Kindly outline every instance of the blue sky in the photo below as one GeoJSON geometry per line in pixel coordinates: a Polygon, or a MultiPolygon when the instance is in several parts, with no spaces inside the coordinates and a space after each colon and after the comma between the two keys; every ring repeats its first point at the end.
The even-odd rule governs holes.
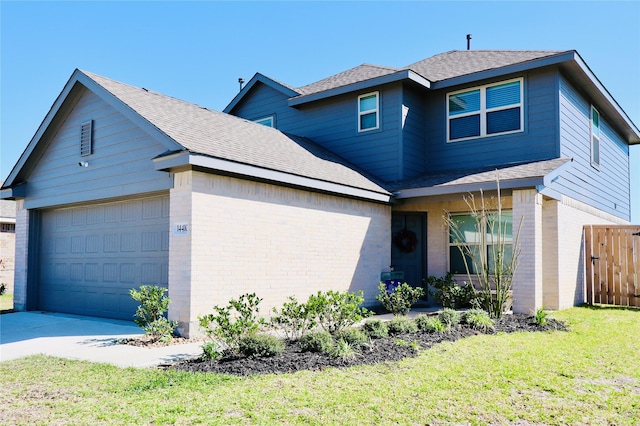
{"type": "MultiPolygon", "coordinates": [[[[363,63],[401,67],[438,53],[466,48],[466,33],[472,33],[472,49],[576,49],[635,124],[640,127],[640,2],[552,2],[540,1],[460,2],[205,2],[56,2],[6,1],[0,3],[0,179],[5,179],[75,68],[83,69],[136,86],[143,87],[214,109],[222,110],[238,91],[238,76],[248,81],[256,71],[293,86],[301,86],[363,63]]],[[[632,149],[632,222],[640,224],[640,145],[632,149]]]]}

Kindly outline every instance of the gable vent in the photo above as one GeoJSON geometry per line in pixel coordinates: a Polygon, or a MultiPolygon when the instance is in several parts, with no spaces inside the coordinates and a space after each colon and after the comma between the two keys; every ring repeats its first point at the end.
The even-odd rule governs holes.
{"type": "Polygon", "coordinates": [[[87,156],[92,154],[92,120],[89,121],[81,125],[80,146],[80,156],[87,156]]]}

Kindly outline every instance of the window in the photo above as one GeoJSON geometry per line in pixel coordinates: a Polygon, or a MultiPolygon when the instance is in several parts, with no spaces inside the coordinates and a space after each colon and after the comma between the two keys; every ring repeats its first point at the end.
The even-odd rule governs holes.
{"type": "Polygon", "coordinates": [[[0,232],[5,233],[15,233],[15,223],[1,223],[0,226],[0,232]]]}
{"type": "Polygon", "coordinates": [[[377,129],[379,128],[379,93],[377,92],[366,94],[358,97],[358,132],[360,132],[377,129]]]}
{"type": "Polygon", "coordinates": [[[92,122],[91,120],[81,125],[80,144],[80,156],[88,156],[92,154],[92,122]]]}
{"type": "Polygon", "coordinates": [[[497,212],[489,215],[478,223],[475,216],[468,214],[452,214],[451,219],[458,227],[458,232],[452,229],[449,230],[449,271],[454,274],[466,274],[465,260],[469,267],[470,273],[475,274],[478,266],[489,266],[489,272],[493,273],[495,258],[501,234],[504,242],[505,263],[510,262],[513,256],[513,232],[512,228],[513,218],[511,211],[502,211],[500,224],[498,220],[497,212]],[[464,258],[459,246],[467,246],[471,248],[471,255],[465,249],[464,258]]]}
{"type": "Polygon", "coordinates": [[[255,123],[264,125],[268,127],[275,127],[274,124],[274,116],[270,116],[255,120],[254,121],[255,123]]]}
{"type": "Polygon", "coordinates": [[[596,167],[600,165],[600,119],[598,111],[592,106],[591,109],[591,164],[596,167]]]}
{"type": "Polygon", "coordinates": [[[447,96],[447,142],[523,131],[523,78],[450,93],[447,96]]]}

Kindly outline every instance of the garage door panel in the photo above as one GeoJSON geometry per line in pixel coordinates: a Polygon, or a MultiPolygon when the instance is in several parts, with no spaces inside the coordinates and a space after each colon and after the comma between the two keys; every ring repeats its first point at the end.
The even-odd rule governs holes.
{"type": "Polygon", "coordinates": [[[130,298],[129,290],[144,284],[168,286],[169,203],[168,195],[148,198],[46,211],[42,215],[42,229],[40,249],[41,278],[39,285],[39,309],[123,319],[131,319],[138,304],[130,298]]]}

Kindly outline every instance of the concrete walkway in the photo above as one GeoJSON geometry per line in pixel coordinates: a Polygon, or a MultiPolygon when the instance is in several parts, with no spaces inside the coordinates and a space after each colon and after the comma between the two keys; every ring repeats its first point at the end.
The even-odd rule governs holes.
{"type": "Polygon", "coordinates": [[[200,342],[156,348],[138,347],[116,343],[117,339],[143,335],[142,330],[132,322],[63,314],[40,312],[18,312],[0,315],[0,362],[36,354],[43,354],[70,359],[107,363],[123,367],[151,367],[166,363],[197,356],[202,353],[200,342]]]}

